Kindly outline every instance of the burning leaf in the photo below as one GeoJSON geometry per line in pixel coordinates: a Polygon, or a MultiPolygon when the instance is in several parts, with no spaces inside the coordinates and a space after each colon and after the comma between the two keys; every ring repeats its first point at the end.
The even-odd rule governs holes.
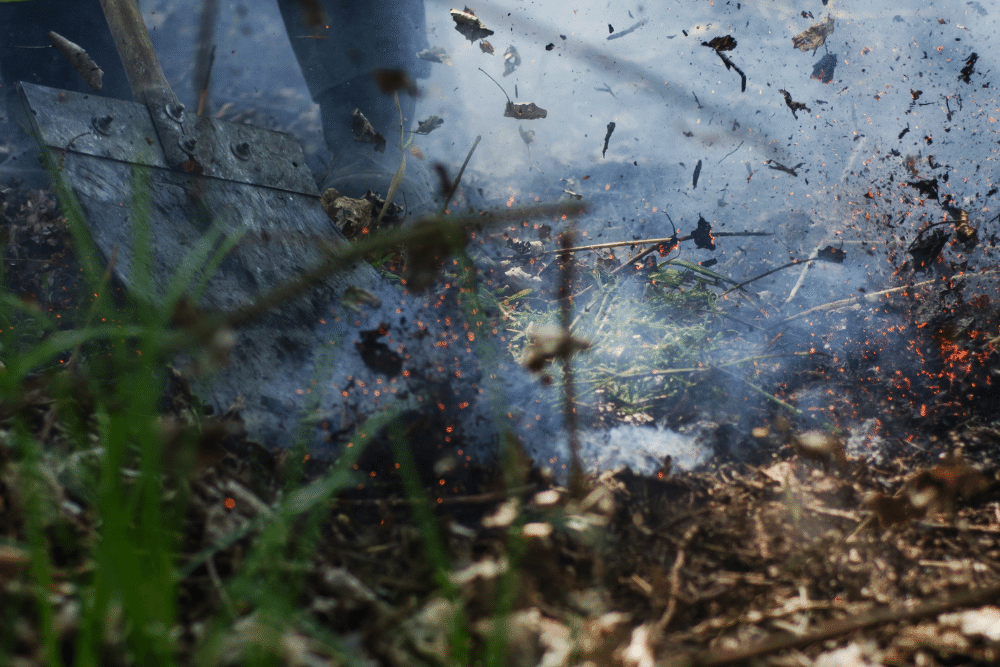
{"type": "Polygon", "coordinates": [[[547,117],[547,111],[539,107],[534,103],[520,104],[516,104],[508,99],[503,116],[522,119],[539,119],[547,117]]]}
{"type": "Polygon", "coordinates": [[[423,121],[418,121],[418,126],[414,133],[419,134],[428,134],[445,123],[443,119],[435,115],[433,115],[423,121]]]}
{"type": "Polygon", "coordinates": [[[918,271],[928,270],[930,266],[937,258],[944,247],[950,235],[946,232],[940,229],[936,229],[929,235],[925,236],[923,230],[917,237],[908,247],[908,251],[913,259],[914,269],[918,271]]]}
{"type": "Polygon", "coordinates": [[[847,253],[841,249],[835,248],[829,245],[817,252],[817,259],[840,264],[844,262],[847,253]]]}
{"type": "Polygon", "coordinates": [[[93,90],[101,91],[103,72],[82,47],[66,39],[54,31],[49,31],[48,36],[53,44],[68,61],[74,69],[93,90]]]}
{"type": "Polygon", "coordinates": [[[530,129],[525,131],[521,126],[518,126],[519,133],[523,141],[526,145],[530,145],[534,141],[535,137],[535,131],[530,129]]]}
{"type": "Polygon", "coordinates": [[[818,48],[824,44],[827,37],[834,32],[835,22],[829,15],[825,20],[812,26],[798,35],[792,37],[793,47],[805,52],[811,50],[815,52],[818,48]]]}
{"type": "Polygon", "coordinates": [[[405,91],[412,96],[417,96],[419,92],[416,85],[405,70],[401,69],[376,69],[372,71],[372,76],[382,93],[387,95],[401,90],[405,91]]]}
{"type": "Polygon", "coordinates": [[[609,141],[613,133],[616,126],[615,122],[609,122],[607,126],[607,131],[606,135],[604,139],[604,143],[602,153],[602,157],[604,157],[608,148],[609,141]]]}
{"type": "Polygon", "coordinates": [[[737,45],[737,41],[730,35],[726,35],[724,36],[716,37],[708,42],[702,42],[702,46],[707,46],[717,51],[732,51],[737,45]]]}
{"type": "Polygon", "coordinates": [[[449,66],[453,64],[445,49],[441,47],[433,47],[433,48],[422,50],[416,54],[418,59],[445,64],[449,66]]]}
{"type": "Polygon", "coordinates": [[[974,52],[965,60],[965,65],[962,69],[958,79],[966,83],[970,83],[970,76],[974,73],[976,64],[978,59],[978,54],[974,52]]]}
{"type": "Polygon", "coordinates": [[[783,95],[786,105],[792,111],[794,119],[797,119],[797,111],[804,110],[808,113],[812,111],[803,103],[792,100],[791,94],[782,88],[778,91],[783,95]]]}
{"type": "Polygon", "coordinates": [[[711,224],[700,215],[697,227],[691,234],[691,238],[695,241],[696,247],[700,249],[704,249],[715,250],[715,244],[714,237],[711,232],[711,224]]]}
{"type": "Polygon", "coordinates": [[[475,15],[473,10],[466,6],[462,11],[455,9],[451,9],[450,13],[455,23],[455,29],[471,42],[493,35],[494,31],[488,29],[482,21],[475,15]]]}
{"type": "Polygon", "coordinates": [[[828,53],[823,57],[814,66],[811,78],[820,80],[822,83],[827,84],[831,82],[833,78],[835,68],[837,64],[837,57],[832,54],[828,53]]]}
{"type": "Polygon", "coordinates": [[[507,48],[504,54],[504,71],[503,76],[507,76],[513,73],[517,67],[521,66],[521,58],[515,47],[512,45],[507,48]]]}
{"type": "Polygon", "coordinates": [[[480,48],[482,52],[487,53],[494,56],[494,49],[492,45],[485,39],[480,42],[480,48]]]}
{"type": "Polygon", "coordinates": [[[374,151],[384,153],[386,148],[386,140],[380,133],[376,132],[371,124],[359,109],[356,108],[352,113],[351,129],[355,136],[355,142],[374,144],[374,151]]]}

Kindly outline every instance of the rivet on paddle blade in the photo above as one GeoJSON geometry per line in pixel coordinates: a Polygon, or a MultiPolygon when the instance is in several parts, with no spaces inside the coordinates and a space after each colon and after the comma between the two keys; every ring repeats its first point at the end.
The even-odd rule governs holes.
{"type": "Polygon", "coordinates": [[[181,103],[172,103],[166,105],[165,110],[168,116],[175,121],[179,123],[183,122],[183,115],[186,107],[181,103]]]}
{"type": "Polygon", "coordinates": [[[92,126],[97,132],[103,135],[111,135],[111,126],[113,122],[113,117],[109,115],[106,115],[102,117],[92,117],[92,126]]]}
{"type": "Polygon", "coordinates": [[[247,141],[231,144],[231,149],[234,156],[241,160],[249,160],[251,156],[250,145],[247,141]]]}

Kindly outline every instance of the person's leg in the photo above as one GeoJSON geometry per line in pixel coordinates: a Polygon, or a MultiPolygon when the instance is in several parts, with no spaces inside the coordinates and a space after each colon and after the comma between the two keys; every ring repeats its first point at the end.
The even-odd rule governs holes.
{"type": "MultiPolygon", "coordinates": [[[[423,0],[371,0],[367,2],[343,0],[278,0],[290,39],[314,101],[320,105],[325,139],[333,157],[331,168],[324,184],[351,196],[360,196],[367,187],[385,194],[389,182],[399,163],[398,137],[399,116],[393,96],[381,92],[372,76],[374,69],[402,69],[415,79],[429,76],[429,63],[416,58],[416,52],[427,48],[423,0]],[[376,153],[370,144],[356,143],[351,128],[352,111],[358,108],[387,140],[389,148],[384,154],[376,153]],[[322,10],[322,22],[315,12],[317,4],[322,10]]],[[[410,160],[402,193],[412,209],[414,202],[430,201],[425,170],[410,160]]],[[[416,100],[401,90],[399,96],[406,131],[411,127],[416,100]]]]}

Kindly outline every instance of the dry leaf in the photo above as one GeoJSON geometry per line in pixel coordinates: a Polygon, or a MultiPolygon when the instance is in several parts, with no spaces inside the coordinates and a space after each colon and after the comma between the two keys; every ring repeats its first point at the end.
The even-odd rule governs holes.
{"type": "Polygon", "coordinates": [[[480,48],[482,52],[487,53],[494,56],[494,49],[490,42],[484,39],[480,43],[480,48]]]}
{"type": "Polygon", "coordinates": [[[534,103],[520,104],[516,104],[508,100],[505,108],[504,117],[509,117],[521,119],[539,119],[547,117],[547,111],[539,107],[534,103]]]}
{"type": "Polygon", "coordinates": [[[381,134],[377,132],[359,109],[355,109],[352,114],[351,129],[355,136],[355,142],[373,144],[375,151],[384,153],[386,148],[386,140],[381,134]]]}
{"type": "Polygon", "coordinates": [[[827,37],[834,32],[835,22],[829,15],[825,20],[812,26],[798,35],[792,37],[793,47],[803,51],[815,51],[824,44],[827,37]]]}
{"type": "Polygon", "coordinates": [[[494,31],[488,29],[482,21],[475,16],[474,11],[467,7],[463,10],[451,9],[450,13],[455,23],[455,29],[470,41],[474,41],[493,35],[494,31]]]}
{"type": "Polygon", "coordinates": [[[52,30],[47,35],[53,44],[64,56],[74,69],[93,90],[101,91],[103,72],[82,47],[66,39],[52,30]]]}

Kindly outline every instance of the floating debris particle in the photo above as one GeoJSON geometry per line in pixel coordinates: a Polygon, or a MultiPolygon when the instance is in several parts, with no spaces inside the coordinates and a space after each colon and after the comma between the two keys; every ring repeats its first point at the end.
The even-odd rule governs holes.
{"type": "Polygon", "coordinates": [[[602,156],[603,157],[605,156],[608,148],[609,141],[613,133],[616,126],[615,122],[609,122],[607,126],[607,132],[604,141],[602,156]]]}
{"type": "Polygon", "coordinates": [[[781,88],[779,92],[783,95],[786,105],[792,112],[795,119],[797,119],[797,111],[804,110],[808,113],[812,111],[803,103],[794,101],[789,92],[781,88]]]}
{"type": "Polygon", "coordinates": [[[484,39],[480,43],[480,48],[482,52],[487,53],[494,56],[494,49],[490,42],[484,39]]]}
{"type": "Polygon", "coordinates": [[[521,58],[515,47],[511,44],[506,50],[504,54],[504,71],[503,76],[507,76],[513,73],[521,64],[521,58]]]}
{"type": "Polygon", "coordinates": [[[453,64],[445,49],[441,47],[434,47],[417,52],[417,58],[425,61],[441,63],[450,66],[453,64]]]}
{"type": "Polygon", "coordinates": [[[962,69],[958,79],[966,83],[971,83],[970,80],[971,75],[975,72],[975,68],[978,58],[978,54],[974,52],[965,60],[965,65],[962,69]]]}
{"type": "Polygon", "coordinates": [[[638,22],[623,30],[621,30],[616,33],[610,35],[605,39],[610,40],[618,39],[624,37],[633,32],[644,25],[646,24],[646,20],[642,20],[638,22]]]}
{"type": "Polygon", "coordinates": [[[435,115],[433,115],[423,121],[418,121],[418,128],[413,132],[416,134],[428,134],[439,127],[444,123],[443,119],[435,115]]]}
{"type": "Polygon", "coordinates": [[[699,159],[695,167],[693,175],[693,183],[692,187],[696,189],[700,175],[702,167],[702,160],[699,159]]]}

